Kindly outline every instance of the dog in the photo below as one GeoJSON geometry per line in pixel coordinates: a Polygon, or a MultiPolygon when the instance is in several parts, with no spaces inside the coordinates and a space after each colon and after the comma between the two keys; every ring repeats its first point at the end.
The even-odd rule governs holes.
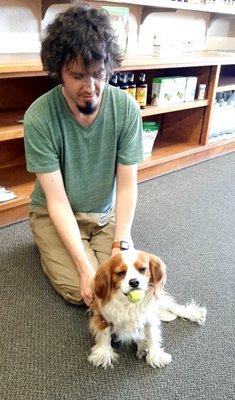
{"type": "Polygon", "coordinates": [[[117,341],[126,342],[134,341],[137,345],[137,358],[145,357],[148,364],[154,368],[161,368],[170,363],[172,357],[161,346],[161,335],[160,320],[169,321],[174,320],[177,316],[188,319],[202,325],[206,318],[206,309],[198,306],[193,302],[185,306],[176,304],[174,300],[163,290],[166,279],[166,267],[163,261],[155,255],[133,249],[122,251],[99,267],[94,279],[93,290],[93,299],[91,305],[90,329],[95,338],[95,343],[87,360],[95,366],[105,368],[112,366],[118,357],[112,346],[111,340],[114,335],[117,341]],[[129,294],[133,289],[140,290],[143,295],[140,301],[134,302],[130,301],[129,294]]]}

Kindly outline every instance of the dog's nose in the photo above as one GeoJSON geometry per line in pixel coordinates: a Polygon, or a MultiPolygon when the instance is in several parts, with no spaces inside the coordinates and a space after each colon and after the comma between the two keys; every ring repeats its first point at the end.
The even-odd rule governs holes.
{"type": "Polygon", "coordinates": [[[130,279],[129,281],[129,285],[134,288],[137,288],[139,285],[139,281],[136,279],[130,279]]]}

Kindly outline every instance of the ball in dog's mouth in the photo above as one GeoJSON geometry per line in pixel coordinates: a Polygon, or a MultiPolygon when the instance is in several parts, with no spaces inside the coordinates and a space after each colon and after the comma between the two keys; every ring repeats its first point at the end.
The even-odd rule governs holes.
{"type": "Polygon", "coordinates": [[[144,290],[138,289],[133,289],[135,290],[131,290],[127,295],[128,299],[132,302],[134,303],[138,303],[142,301],[145,295],[145,294],[144,290]]]}

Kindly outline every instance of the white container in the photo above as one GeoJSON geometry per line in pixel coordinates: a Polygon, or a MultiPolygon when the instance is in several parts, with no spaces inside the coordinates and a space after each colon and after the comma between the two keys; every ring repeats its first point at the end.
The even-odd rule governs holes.
{"type": "Polygon", "coordinates": [[[160,49],[161,45],[160,47],[159,36],[156,34],[154,34],[153,41],[152,51],[152,55],[155,57],[159,57],[160,55],[160,49]]]}
{"type": "Polygon", "coordinates": [[[144,158],[151,156],[152,151],[154,144],[154,142],[157,136],[159,129],[159,123],[155,122],[143,122],[143,142],[144,158]]]}
{"type": "Polygon", "coordinates": [[[200,100],[201,100],[205,99],[206,85],[207,84],[200,84],[199,86],[198,95],[197,99],[200,100]]]}

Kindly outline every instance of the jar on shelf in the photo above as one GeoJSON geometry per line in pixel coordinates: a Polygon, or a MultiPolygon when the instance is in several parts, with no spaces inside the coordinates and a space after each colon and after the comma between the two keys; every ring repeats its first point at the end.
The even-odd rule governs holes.
{"type": "Polygon", "coordinates": [[[206,84],[200,84],[199,86],[197,99],[199,100],[203,100],[205,99],[206,89],[206,84]]]}

